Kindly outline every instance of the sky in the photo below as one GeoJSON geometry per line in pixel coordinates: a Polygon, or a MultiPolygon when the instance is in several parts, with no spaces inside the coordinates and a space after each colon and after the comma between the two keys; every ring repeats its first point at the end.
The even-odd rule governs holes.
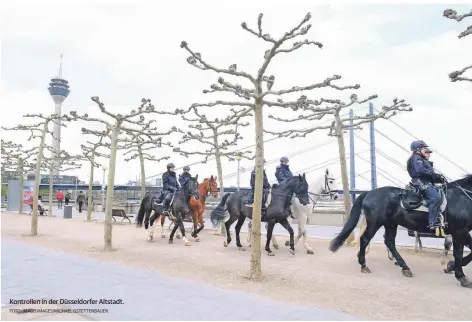
{"type": "MultiPolygon", "coordinates": [[[[472,36],[458,40],[458,34],[470,24],[466,19],[460,23],[442,17],[444,9],[453,8],[462,14],[471,10],[472,4],[358,4],[341,2],[335,5],[300,1],[214,2],[207,1],[133,2],[49,2],[39,4],[18,1],[1,4],[1,86],[2,126],[8,127],[29,122],[21,116],[30,112],[53,113],[54,105],[47,89],[50,79],[58,74],[60,55],[63,54],[63,77],[70,82],[71,93],[62,106],[63,113],[74,111],[102,117],[90,97],[98,95],[110,110],[117,113],[125,113],[137,107],[143,97],[150,98],[157,109],[169,111],[188,108],[192,103],[213,101],[217,96],[201,93],[217,80],[220,75],[194,68],[185,61],[188,55],[180,46],[182,39],[214,65],[226,68],[235,62],[239,69],[255,74],[262,63],[268,44],[240,28],[243,20],[256,29],[258,13],[264,12],[263,30],[276,38],[301,21],[308,11],[312,14],[312,29],[305,38],[323,43],[323,48],[308,46],[292,53],[276,57],[269,67],[267,75],[276,75],[275,90],[317,83],[335,74],[342,75],[341,84],[360,84],[361,88],[355,91],[360,98],[378,94],[373,103],[376,110],[391,103],[394,98],[405,99],[414,110],[397,115],[390,120],[380,120],[375,123],[377,155],[378,185],[403,185],[409,180],[404,166],[409,155],[407,151],[414,136],[427,142],[434,150],[432,157],[436,168],[451,178],[459,178],[472,171],[472,153],[469,141],[472,116],[472,84],[464,82],[450,83],[447,74],[471,64],[472,36]]],[[[336,178],[340,173],[337,142],[324,131],[318,131],[304,138],[292,139],[275,139],[265,144],[265,160],[274,161],[289,155],[291,170],[296,173],[306,171],[308,176],[319,176],[327,167],[336,178]]],[[[355,160],[356,188],[370,189],[369,127],[366,123],[363,129],[355,132],[355,160]]],[[[100,125],[74,123],[62,130],[62,148],[72,153],[81,153],[80,145],[93,138],[82,135],[80,127],[101,129],[100,125]]],[[[119,150],[115,183],[124,183],[137,178],[140,172],[138,161],[125,162],[123,152],[119,150]]],[[[304,128],[307,124],[289,124],[272,121],[267,117],[271,114],[287,118],[297,117],[297,112],[264,107],[264,128],[275,131],[293,127],[304,128]]],[[[158,157],[167,156],[179,167],[202,160],[199,156],[183,157],[167,149],[157,149],[152,152],[158,157]]],[[[153,116],[162,131],[167,131],[173,124],[187,131],[187,125],[177,117],[153,116]]],[[[237,162],[222,161],[226,186],[236,186],[237,162]]],[[[249,118],[250,125],[242,130],[239,148],[254,145],[254,120],[249,118]]],[[[191,166],[192,173],[204,177],[216,174],[215,161],[191,166]]],[[[344,99],[354,92],[333,93],[322,90],[303,93],[313,99],[329,96],[344,99]]],[[[160,163],[146,162],[146,178],[165,172],[166,160],[160,163]]],[[[241,186],[248,186],[254,161],[242,160],[241,186]]],[[[2,131],[2,138],[29,145],[24,134],[2,131]]],[[[206,115],[213,118],[227,115],[227,107],[206,108],[206,115]]],[[[82,169],[67,173],[88,182],[90,167],[86,163],[82,169]]],[[[276,162],[266,166],[269,180],[273,182],[276,162]]],[[[354,106],[355,115],[366,115],[369,106],[354,106]]],[[[203,146],[196,144],[180,146],[188,150],[201,150],[203,146]]],[[[177,144],[180,135],[174,134],[167,139],[177,144]]],[[[101,169],[95,169],[94,177],[101,182],[101,169]]],[[[346,132],[346,153],[349,154],[349,136],[346,132]]],[[[224,78],[245,85],[244,80],[224,78]]],[[[272,139],[271,135],[265,134],[264,139],[272,139]]]]}

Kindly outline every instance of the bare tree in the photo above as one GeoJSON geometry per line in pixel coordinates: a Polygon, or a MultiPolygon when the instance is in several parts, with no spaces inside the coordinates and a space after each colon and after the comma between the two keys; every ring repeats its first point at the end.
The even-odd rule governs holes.
{"type": "Polygon", "coordinates": [[[145,120],[144,114],[159,114],[176,115],[185,112],[180,110],[174,112],[156,111],[150,99],[142,99],[141,103],[137,110],[133,110],[128,114],[124,115],[120,114],[115,114],[106,109],[104,104],[98,97],[94,96],[91,100],[96,103],[102,113],[113,121],[108,121],[104,119],[96,117],[89,117],[87,114],[83,115],[79,115],[74,111],[70,112],[73,119],[99,123],[106,126],[106,130],[102,131],[92,130],[86,128],[82,128],[82,132],[86,134],[90,134],[98,136],[104,136],[109,130],[110,144],[110,151],[109,170],[107,187],[104,241],[104,249],[107,251],[112,251],[112,229],[113,219],[112,215],[113,199],[113,191],[115,175],[116,159],[119,137],[125,130],[129,133],[140,133],[144,135],[150,135],[158,129],[152,126],[154,120],[148,121],[145,120]]]}
{"type": "Polygon", "coordinates": [[[118,147],[120,149],[124,149],[129,150],[123,154],[128,156],[125,160],[126,162],[139,158],[141,175],[141,198],[143,198],[146,192],[145,171],[145,160],[157,162],[164,160],[167,160],[171,157],[167,156],[157,158],[156,156],[149,153],[150,150],[164,146],[172,147],[171,142],[163,142],[162,137],[169,135],[172,133],[181,131],[174,127],[172,127],[172,129],[165,133],[154,132],[148,135],[144,135],[140,133],[125,131],[128,135],[123,142],[124,144],[118,147]]]}
{"type": "Polygon", "coordinates": [[[99,148],[104,147],[110,149],[110,144],[104,142],[104,139],[108,137],[110,131],[106,131],[103,135],[99,135],[95,133],[99,139],[96,143],[90,141],[86,141],[86,144],[81,145],[83,155],[82,160],[87,160],[90,164],[90,173],[88,193],[87,217],[87,221],[91,221],[92,217],[93,205],[92,198],[90,197],[93,193],[94,168],[99,168],[100,166],[96,161],[97,157],[109,158],[109,155],[97,151],[99,148]]]}
{"type": "MultiPolygon", "coordinates": [[[[467,78],[469,77],[462,76],[467,70],[472,69],[472,65],[470,65],[465,67],[460,70],[451,72],[449,75],[451,82],[462,81],[467,81],[472,82],[472,78],[467,78]]],[[[462,15],[458,15],[456,11],[452,9],[447,9],[443,11],[443,16],[449,19],[455,20],[460,23],[464,18],[472,17],[472,10],[468,13],[462,15]]],[[[472,34],[472,25],[471,25],[465,28],[467,29],[458,35],[459,39],[463,38],[472,34]]]]}
{"type": "Polygon", "coordinates": [[[38,229],[38,205],[39,187],[41,179],[40,175],[42,163],[43,154],[45,146],[45,141],[48,134],[52,135],[54,139],[58,140],[60,138],[55,138],[49,128],[49,123],[56,123],[63,127],[66,127],[65,122],[71,120],[67,115],[59,116],[57,114],[45,115],[41,114],[27,114],[23,116],[26,118],[32,118],[39,119],[38,123],[27,125],[20,125],[10,128],[1,127],[2,129],[10,131],[24,131],[31,132],[28,141],[35,139],[39,139],[39,143],[36,166],[35,169],[35,180],[33,206],[31,233],[33,236],[37,235],[38,229]]]}
{"type": "MultiPolygon", "coordinates": [[[[78,156],[71,155],[63,149],[58,151],[49,145],[45,144],[45,148],[51,152],[51,156],[49,157],[43,156],[42,161],[42,168],[49,171],[49,193],[48,208],[49,216],[53,216],[53,210],[52,206],[53,200],[53,196],[54,172],[56,171],[57,173],[64,172],[81,168],[81,164],[77,162],[82,158],[78,156]]],[[[34,160],[35,162],[38,160],[34,160]]]]}
{"type": "Polygon", "coordinates": [[[1,142],[2,168],[16,171],[20,180],[20,197],[19,214],[23,214],[24,208],[24,181],[25,177],[29,171],[34,168],[34,164],[30,161],[32,157],[37,154],[37,148],[26,149],[20,144],[13,143],[12,141],[4,141],[2,138],[1,142]]]}
{"type": "MultiPolygon", "coordinates": [[[[251,151],[238,152],[232,151],[228,151],[228,149],[237,145],[237,141],[243,138],[238,131],[238,127],[245,127],[249,125],[249,122],[242,123],[241,118],[252,116],[251,109],[244,109],[238,110],[231,108],[231,115],[221,118],[210,119],[204,114],[198,111],[196,107],[190,108],[196,116],[193,118],[182,115],[182,119],[195,124],[189,124],[188,127],[195,130],[194,132],[190,131],[186,132],[179,142],[179,145],[190,142],[195,141],[205,144],[209,148],[205,150],[196,148],[192,151],[182,150],[181,147],[174,148],[174,152],[178,152],[182,155],[186,157],[190,155],[199,155],[205,157],[202,163],[206,163],[209,157],[214,156],[216,161],[217,169],[217,176],[219,180],[220,193],[219,195],[220,199],[224,194],[223,172],[220,158],[224,157],[233,162],[237,156],[248,159],[255,159],[251,155],[251,151]]],[[[220,91],[221,87],[213,84],[211,91],[204,91],[204,93],[220,91]]]]}

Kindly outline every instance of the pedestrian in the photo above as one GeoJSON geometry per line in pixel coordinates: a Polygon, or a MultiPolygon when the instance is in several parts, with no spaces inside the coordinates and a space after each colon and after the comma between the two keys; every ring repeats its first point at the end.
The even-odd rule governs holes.
{"type": "Polygon", "coordinates": [[[69,205],[70,200],[71,196],[70,192],[67,192],[65,196],[65,205],[69,205]]]}
{"type": "Polygon", "coordinates": [[[79,213],[83,212],[82,211],[82,209],[85,199],[86,201],[86,197],[84,193],[82,192],[84,191],[80,191],[77,197],[76,202],[78,203],[79,209],[79,213]]]}
{"type": "Polygon", "coordinates": [[[62,209],[63,208],[64,194],[61,190],[56,194],[56,196],[58,203],[58,209],[62,209]]]}

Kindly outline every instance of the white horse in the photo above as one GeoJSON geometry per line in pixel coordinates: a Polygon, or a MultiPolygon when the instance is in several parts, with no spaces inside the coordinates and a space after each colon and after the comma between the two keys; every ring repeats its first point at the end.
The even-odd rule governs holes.
{"type": "MultiPolygon", "coordinates": [[[[308,180],[309,188],[308,187],[310,203],[304,207],[295,196],[292,200],[291,210],[293,218],[298,219],[298,234],[294,242],[296,246],[298,242],[303,236],[303,243],[307,254],[314,254],[313,250],[309,245],[307,241],[307,235],[306,228],[308,216],[313,213],[316,204],[322,196],[328,196],[332,199],[336,200],[338,197],[338,193],[333,189],[336,189],[336,179],[330,176],[329,170],[327,168],[324,175],[317,176],[314,180],[308,180]]],[[[248,226],[248,237],[247,241],[251,247],[252,243],[252,224],[250,220],[248,226]]],[[[275,235],[272,235],[272,244],[275,249],[279,248],[275,235]]],[[[284,245],[288,246],[289,242],[287,241],[284,245]]],[[[267,228],[267,222],[265,226],[267,228]]]]}

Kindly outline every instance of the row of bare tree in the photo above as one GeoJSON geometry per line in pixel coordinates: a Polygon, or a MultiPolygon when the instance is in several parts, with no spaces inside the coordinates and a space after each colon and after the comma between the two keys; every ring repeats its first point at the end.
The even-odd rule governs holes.
{"type": "MultiPolygon", "coordinates": [[[[201,70],[214,72],[221,75],[209,90],[203,90],[204,94],[218,93],[232,95],[233,99],[192,104],[188,109],[177,109],[172,112],[156,109],[149,99],[143,99],[139,107],[125,115],[112,113],[98,97],[91,97],[101,112],[96,118],[72,112],[68,115],[28,115],[24,117],[40,119],[38,123],[5,129],[31,132],[30,140],[39,138],[38,148],[28,149],[12,142],[2,142],[2,157],[6,166],[18,170],[22,179],[28,170],[35,170],[35,191],[31,231],[32,235],[37,235],[37,201],[41,169],[62,170],[76,168],[82,160],[90,163],[89,195],[92,188],[94,167],[98,167],[97,158],[109,158],[104,240],[106,250],[112,250],[112,207],[117,153],[118,149],[126,150],[127,160],[140,159],[142,196],[145,192],[145,160],[154,161],[166,160],[168,156],[157,157],[149,152],[152,148],[167,146],[184,156],[199,155],[204,157],[203,162],[207,162],[210,157],[215,158],[221,193],[224,193],[223,174],[221,158],[225,157],[231,160],[240,157],[255,160],[256,177],[253,220],[253,243],[251,261],[250,277],[258,280],[261,276],[261,217],[262,183],[264,156],[264,133],[289,138],[304,137],[318,130],[326,130],[329,135],[337,138],[344,195],[349,197],[349,189],[343,133],[348,128],[360,129],[361,125],[379,119],[387,119],[401,112],[412,111],[411,107],[403,100],[395,98],[391,103],[383,106],[379,112],[356,117],[352,123],[340,113],[356,104],[363,104],[378,98],[376,94],[360,99],[356,93],[360,84],[342,84],[340,75],[332,75],[308,85],[300,85],[285,89],[276,89],[276,77],[269,73],[270,64],[281,54],[289,54],[306,47],[323,48],[321,43],[303,38],[311,29],[309,12],[299,23],[278,38],[262,31],[263,14],[259,15],[256,28],[252,28],[245,22],[241,24],[242,29],[268,44],[261,66],[255,74],[239,70],[235,63],[226,68],[217,67],[205,59],[202,54],[191,49],[186,41],[181,41],[181,46],[188,54],[187,62],[192,66],[201,70]],[[83,155],[73,156],[63,151],[54,151],[46,142],[47,135],[52,135],[48,124],[58,122],[61,126],[74,121],[91,122],[102,125],[103,130],[93,130],[83,126],[82,133],[95,136],[95,141],[88,141],[82,147],[83,155]],[[242,137],[237,129],[249,126],[249,117],[253,117],[255,128],[255,156],[249,151],[237,151],[231,150],[242,137]],[[174,127],[166,131],[159,131],[154,119],[148,119],[152,114],[177,116],[190,123],[188,132],[174,127]],[[263,114],[264,108],[270,108],[269,119],[288,124],[296,124],[292,128],[281,131],[265,130],[263,114]],[[203,111],[213,107],[228,107],[230,111],[217,118],[209,118],[203,111]],[[180,146],[191,141],[195,141],[209,147],[204,150],[188,150],[180,146]],[[175,148],[166,138],[175,133],[184,134],[175,148]],[[331,118],[330,125],[320,125],[318,120],[331,118]],[[297,122],[308,122],[309,126],[301,130],[297,122]],[[45,148],[53,153],[50,158],[43,157],[45,148]],[[277,116],[277,110],[293,116],[277,116]],[[314,99],[306,95],[319,97],[314,99]]],[[[472,66],[449,74],[451,81],[472,81],[462,74],[472,66]]],[[[460,16],[449,8],[443,14],[448,18],[460,21],[472,13],[460,16]]],[[[350,198],[344,198],[345,213],[350,213],[350,198]]],[[[472,31],[470,26],[458,38],[470,35],[472,31]]],[[[89,197],[88,220],[91,220],[92,205],[89,197]]],[[[49,184],[52,193],[52,177],[49,184]]],[[[24,210],[21,202],[20,213],[24,210]]],[[[50,192],[50,208],[52,203],[50,192]]]]}

